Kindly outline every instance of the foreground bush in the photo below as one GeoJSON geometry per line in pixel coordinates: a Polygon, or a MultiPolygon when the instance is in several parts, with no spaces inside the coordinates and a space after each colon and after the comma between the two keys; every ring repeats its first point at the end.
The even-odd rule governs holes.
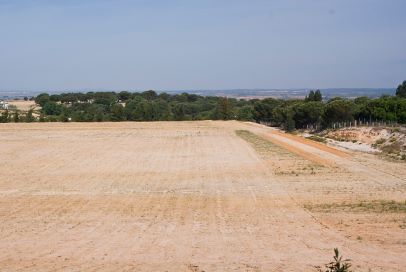
{"type": "Polygon", "coordinates": [[[339,251],[337,248],[334,248],[334,259],[333,261],[329,263],[324,265],[324,269],[320,268],[322,267],[317,267],[317,271],[320,272],[351,272],[350,267],[351,267],[350,260],[348,259],[342,259],[342,255],[341,257],[339,251]]]}

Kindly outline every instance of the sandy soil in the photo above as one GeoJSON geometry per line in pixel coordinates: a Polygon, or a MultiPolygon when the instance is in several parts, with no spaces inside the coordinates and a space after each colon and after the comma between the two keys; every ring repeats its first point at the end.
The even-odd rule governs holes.
{"type": "Polygon", "coordinates": [[[0,124],[0,270],[11,271],[299,271],[315,271],[314,266],[331,261],[333,247],[338,247],[345,257],[352,258],[355,271],[403,271],[406,264],[406,216],[402,211],[378,212],[374,210],[351,210],[340,208],[344,202],[391,200],[403,203],[406,197],[406,164],[384,161],[372,155],[338,151],[285,135],[270,128],[249,123],[204,121],[199,122],[111,123],[56,123],[0,124]]]}
{"type": "Polygon", "coordinates": [[[326,141],[329,145],[354,151],[356,151],[368,153],[379,153],[383,151],[373,147],[371,144],[359,142],[343,141],[338,141],[330,139],[326,139],[326,141]]]}
{"type": "Polygon", "coordinates": [[[368,152],[372,153],[381,152],[384,154],[396,159],[405,159],[402,157],[406,156],[406,127],[353,127],[351,128],[344,128],[336,130],[326,131],[323,136],[327,137],[328,143],[335,146],[355,151],[368,152]]]}

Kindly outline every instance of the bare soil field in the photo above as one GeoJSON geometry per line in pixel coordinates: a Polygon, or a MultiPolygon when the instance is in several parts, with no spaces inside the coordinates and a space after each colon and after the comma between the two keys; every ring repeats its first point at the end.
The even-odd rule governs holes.
{"type": "Polygon", "coordinates": [[[17,100],[12,100],[8,102],[11,106],[15,106],[18,110],[25,111],[29,111],[27,110],[38,108],[38,107],[35,103],[35,101],[31,101],[17,100]]]}
{"type": "Polygon", "coordinates": [[[0,124],[0,271],[300,271],[315,271],[314,266],[330,262],[335,246],[352,262],[354,271],[406,271],[406,163],[384,160],[374,155],[341,151],[305,140],[261,125],[232,121],[203,121],[194,122],[53,123],[0,124]]]}

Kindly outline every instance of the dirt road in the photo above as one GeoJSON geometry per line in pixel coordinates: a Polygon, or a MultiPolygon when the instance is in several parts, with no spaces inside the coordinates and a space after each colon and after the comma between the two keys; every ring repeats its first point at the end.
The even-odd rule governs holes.
{"type": "Polygon", "coordinates": [[[339,247],[346,257],[351,258],[356,271],[402,271],[406,263],[406,216],[402,211],[377,212],[373,209],[352,210],[342,203],[351,203],[387,200],[400,205],[406,199],[406,170],[403,164],[384,161],[375,157],[352,153],[343,153],[314,145],[268,128],[249,123],[204,121],[194,122],[0,124],[0,271],[11,271],[315,271],[314,266],[331,261],[333,247],[339,247]]]}

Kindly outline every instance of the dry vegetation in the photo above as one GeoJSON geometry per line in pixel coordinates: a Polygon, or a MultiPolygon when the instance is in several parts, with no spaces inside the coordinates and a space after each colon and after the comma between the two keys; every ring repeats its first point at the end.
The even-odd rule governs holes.
{"type": "MultiPolygon", "coordinates": [[[[367,146],[372,151],[379,151],[387,157],[400,160],[406,160],[406,128],[402,127],[355,127],[351,128],[346,128],[328,131],[322,134],[330,139],[337,141],[336,145],[356,150],[361,150],[366,149],[359,145],[367,146]]],[[[320,139],[324,139],[326,138],[318,137],[320,139]]]]}
{"type": "Polygon", "coordinates": [[[11,100],[10,102],[9,100],[10,107],[11,109],[15,108],[18,110],[26,112],[27,111],[31,109],[37,109],[38,107],[35,103],[35,101],[14,100],[13,100],[11,100]]]}
{"type": "Polygon", "coordinates": [[[300,174],[316,174],[317,171],[323,167],[323,165],[316,164],[310,161],[306,160],[298,155],[288,151],[282,147],[275,144],[270,141],[247,130],[237,130],[236,133],[238,136],[250,143],[255,150],[259,153],[263,159],[267,161],[273,172],[277,175],[294,175],[298,176],[300,174]]]}
{"type": "Polygon", "coordinates": [[[385,213],[389,212],[400,213],[406,213],[406,201],[400,202],[401,201],[376,200],[374,201],[361,201],[357,203],[345,203],[347,202],[339,203],[335,203],[312,205],[303,206],[311,211],[326,212],[335,212],[340,211],[366,213],[372,212],[377,213],[385,213]]]}
{"type": "Polygon", "coordinates": [[[380,160],[377,156],[354,153],[346,153],[315,142],[252,123],[205,121],[201,122],[105,123],[57,123],[1,124],[0,129],[0,219],[0,269],[7,271],[53,271],[58,270],[81,271],[315,271],[314,266],[329,262],[333,248],[338,247],[344,256],[352,259],[353,271],[403,271],[405,266],[406,230],[405,196],[406,190],[406,170],[403,163],[380,160]]]}

